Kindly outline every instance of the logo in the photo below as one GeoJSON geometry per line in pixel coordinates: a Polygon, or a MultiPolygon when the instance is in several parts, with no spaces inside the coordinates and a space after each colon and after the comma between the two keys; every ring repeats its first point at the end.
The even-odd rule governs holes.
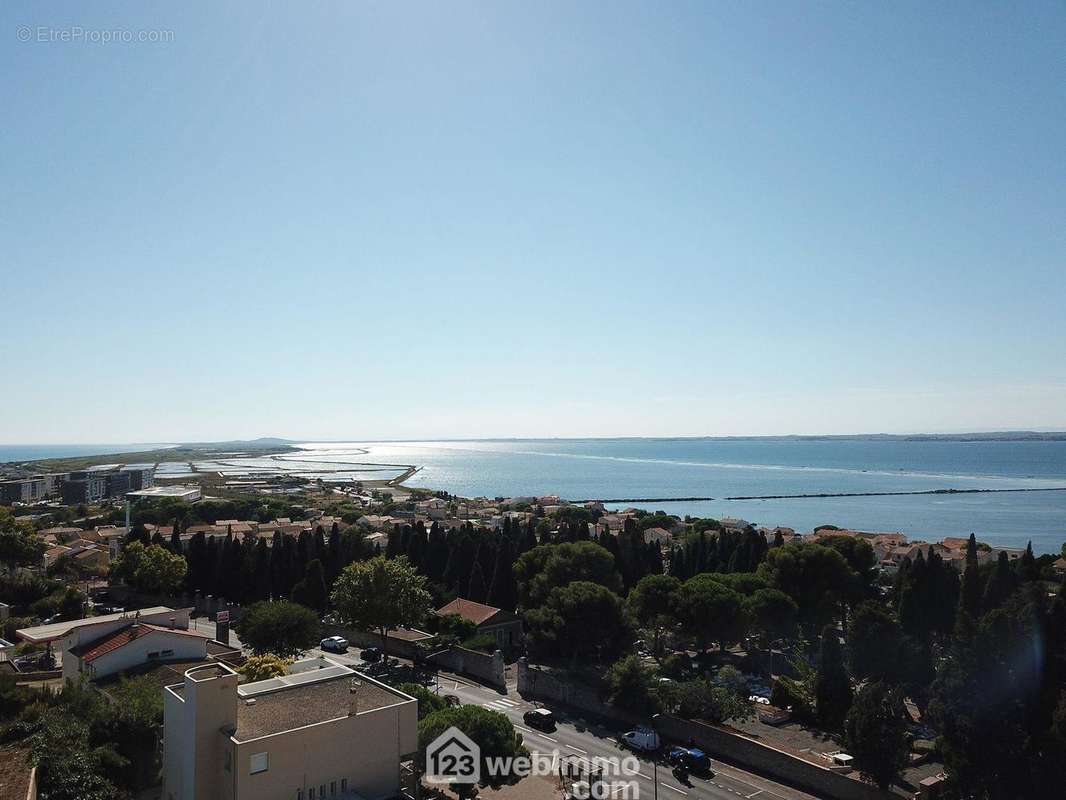
{"type": "Polygon", "coordinates": [[[426,779],[435,783],[463,783],[474,784],[480,782],[481,772],[480,748],[472,740],[456,727],[452,726],[447,729],[429,744],[426,750],[426,779]]]}

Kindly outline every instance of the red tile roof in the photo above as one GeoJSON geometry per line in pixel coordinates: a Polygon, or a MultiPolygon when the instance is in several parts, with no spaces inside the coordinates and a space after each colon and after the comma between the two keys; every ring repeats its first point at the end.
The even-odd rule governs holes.
{"type": "Polygon", "coordinates": [[[162,632],[205,639],[210,639],[209,635],[195,631],[191,631],[146,623],[135,623],[91,642],[72,648],[70,652],[84,662],[88,663],[105,654],[121,648],[138,638],[153,632],[162,632]]]}
{"type": "Polygon", "coordinates": [[[34,768],[31,764],[28,750],[14,747],[0,749],[0,797],[21,800],[30,796],[30,789],[34,779],[34,768]]]}
{"type": "Polygon", "coordinates": [[[480,625],[501,611],[499,608],[461,598],[457,598],[434,612],[439,615],[457,614],[476,625],[480,625]]]}

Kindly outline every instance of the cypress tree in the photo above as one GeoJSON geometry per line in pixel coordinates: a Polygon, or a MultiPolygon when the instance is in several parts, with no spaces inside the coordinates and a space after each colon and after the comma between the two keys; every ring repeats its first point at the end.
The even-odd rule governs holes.
{"type": "Polygon", "coordinates": [[[513,572],[513,566],[514,558],[511,538],[503,537],[496,551],[496,557],[491,586],[488,598],[488,604],[506,610],[513,611],[517,604],[517,587],[513,572]]]}
{"type": "Polygon", "coordinates": [[[986,584],[982,603],[984,612],[986,613],[1003,605],[1013,592],[1016,586],[1016,576],[1010,565],[1008,557],[1005,551],[1000,551],[997,562],[986,584]]]}
{"type": "Polygon", "coordinates": [[[840,730],[852,702],[852,690],[850,680],[844,664],[843,655],[836,629],[831,625],[827,625],[822,629],[818,670],[814,688],[817,714],[820,721],[827,729],[835,731],[840,730]]]}

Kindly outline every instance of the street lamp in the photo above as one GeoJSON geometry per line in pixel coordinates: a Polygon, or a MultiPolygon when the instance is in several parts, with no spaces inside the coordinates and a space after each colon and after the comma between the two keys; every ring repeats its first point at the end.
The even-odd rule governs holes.
{"type": "MultiPolygon", "coordinates": [[[[657,775],[658,759],[657,753],[652,755],[653,759],[653,800],[658,800],[658,777],[657,775]]],[[[657,723],[661,715],[657,713],[651,717],[651,728],[657,732],[657,723]]]]}

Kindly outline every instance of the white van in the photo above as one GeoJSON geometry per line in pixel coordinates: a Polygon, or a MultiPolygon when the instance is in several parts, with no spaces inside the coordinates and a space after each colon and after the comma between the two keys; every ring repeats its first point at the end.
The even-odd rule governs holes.
{"type": "Polygon", "coordinates": [[[654,730],[645,726],[640,726],[623,734],[621,738],[624,743],[629,747],[635,750],[643,752],[652,752],[658,750],[662,744],[658,733],[654,730]]]}

